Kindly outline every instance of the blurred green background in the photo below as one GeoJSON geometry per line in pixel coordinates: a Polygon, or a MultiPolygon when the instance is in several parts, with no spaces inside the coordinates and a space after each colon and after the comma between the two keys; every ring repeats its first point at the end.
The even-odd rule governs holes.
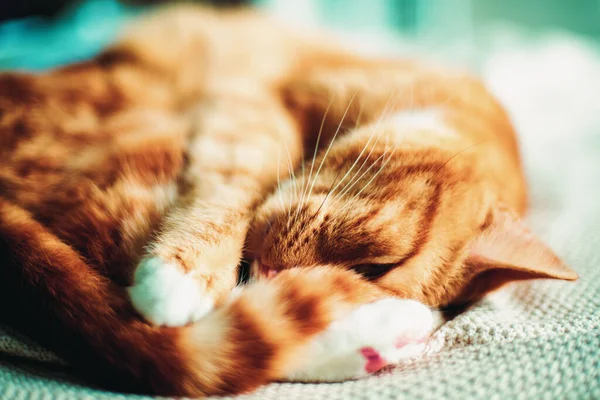
{"type": "MultiPolygon", "coordinates": [[[[344,0],[232,0],[211,2],[219,6],[232,6],[254,3],[292,22],[322,25],[363,39],[367,47],[384,38],[409,38],[412,42],[426,43],[433,52],[443,48],[450,57],[468,57],[461,50],[485,46],[485,32],[491,27],[500,24],[514,26],[534,34],[550,31],[565,31],[600,41],[600,0],[344,0]]],[[[112,40],[127,19],[161,2],[157,1],[135,1],[97,0],[77,1],[34,0],[12,1],[4,0],[0,6],[0,69],[21,69],[36,70],[45,69],[91,56],[112,40]]]]}

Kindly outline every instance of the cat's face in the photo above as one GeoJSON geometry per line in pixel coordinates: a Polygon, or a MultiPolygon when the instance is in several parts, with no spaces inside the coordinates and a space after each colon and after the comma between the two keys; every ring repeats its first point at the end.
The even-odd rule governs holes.
{"type": "Polygon", "coordinates": [[[247,257],[253,260],[251,275],[256,278],[272,276],[282,269],[328,265],[334,268],[351,269],[397,296],[411,298],[436,306],[473,300],[511,280],[538,278],[575,279],[577,275],[562,264],[549,249],[523,229],[520,221],[500,209],[493,190],[478,173],[477,158],[468,154],[447,163],[452,155],[444,152],[407,150],[391,152],[387,146],[380,146],[359,159],[363,145],[343,141],[329,153],[320,167],[323,156],[317,158],[311,170],[310,160],[295,179],[286,180],[257,210],[247,241],[247,257]]]}
{"type": "Polygon", "coordinates": [[[415,152],[389,151],[389,147],[382,146],[358,158],[362,148],[349,141],[347,146],[341,145],[331,151],[317,174],[322,158],[317,158],[312,169],[310,160],[296,178],[285,181],[258,209],[248,237],[247,254],[253,260],[252,273],[255,277],[272,275],[283,269],[321,265],[350,269],[386,288],[401,297],[410,297],[432,304],[447,304],[460,288],[454,282],[462,279],[464,272],[461,267],[466,247],[485,222],[489,209],[485,191],[473,184],[474,176],[467,160],[444,166],[445,154],[424,154],[415,160],[415,152]]]}

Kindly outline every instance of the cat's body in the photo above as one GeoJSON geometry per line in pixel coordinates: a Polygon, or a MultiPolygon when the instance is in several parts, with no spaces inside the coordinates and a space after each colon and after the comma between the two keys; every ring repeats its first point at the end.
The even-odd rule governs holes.
{"type": "Polygon", "coordinates": [[[526,192],[515,136],[506,114],[480,83],[470,77],[403,61],[365,59],[318,40],[300,38],[254,14],[180,8],[151,18],[96,59],[37,76],[12,74],[0,75],[0,254],[9,260],[3,268],[5,291],[32,314],[33,327],[49,320],[50,344],[69,353],[67,339],[83,345],[69,355],[87,366],[95,353],[99,371],[110,371],[168,394],[210,394],[243,392],[274,379],[341,379],[355,377],[415,353],[404,344],[415,345],[432,329],[427,310],[411,301],[382,299],[393,296],[440,306],[473,300],[511,280],[541,277],[576,279],[546,247],[520,227],[517,216],[526,210],[526,192]],[[320,349],[361,321],[376,321],[386,311],[400,313],[389,318],[390,337],[374,331],[358,339],[351,351],[364,350],[356,365],[360,368],[333,373],[333,365],[320,349]],[[242,252],[253,262],[252,277],[271,276],[232,293],[242,252]],[[368,348],[387,345],[376,356],[368,348]],[[403,346],[391,342],[404,334],[403,346]],[[316,358],[321,369],[309,367],[316,358]]]}

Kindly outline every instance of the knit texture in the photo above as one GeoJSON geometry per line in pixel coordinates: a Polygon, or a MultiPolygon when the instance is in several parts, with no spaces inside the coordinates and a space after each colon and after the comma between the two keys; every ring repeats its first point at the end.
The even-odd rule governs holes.
{"type": "MultiPolygon", "coordinates": [[[[600,185],[600,58],[595,50],[580,41],[556,40],[524,45],[512,39],[486,54],[482,70],[489,84],[507,106],[521,134],[524,158],[532,190],[532,209],[529,220],[532,229],[557,251],[566,262],[581,275],[577,283],[539,281],[514,284],[473,305],[442,325],[431,338],[427,352],[423,357],[365,379],[334,384],[272,384],[240,399],[432,399],[600,399],[600,185]]],[[[0,399],[132,399],[145,397],[110,393],[78,381],[69,374],[69,367],[48,351],[7,328],[0,328],[0,399]]]]}

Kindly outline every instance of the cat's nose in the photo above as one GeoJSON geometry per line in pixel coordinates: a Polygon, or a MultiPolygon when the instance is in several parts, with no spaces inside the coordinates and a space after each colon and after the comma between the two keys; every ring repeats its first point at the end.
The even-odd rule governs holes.
{"type": "Polygon", "coordinates": [[[272,278],[278,274],[278,272],[279,271],[275,270],[272,269],[268,271],[266,275],[267,278],[272,278]]]}
{"type": "Polygon", "coordinates": [[[259,270],[260,274],[266,277],[267,278],[271,278],[275,276],[279,273],[280,269],[281,268],[274,267],[274,266],[264,262],[263,260],[259,260],[258,262],[259,270]]]}

